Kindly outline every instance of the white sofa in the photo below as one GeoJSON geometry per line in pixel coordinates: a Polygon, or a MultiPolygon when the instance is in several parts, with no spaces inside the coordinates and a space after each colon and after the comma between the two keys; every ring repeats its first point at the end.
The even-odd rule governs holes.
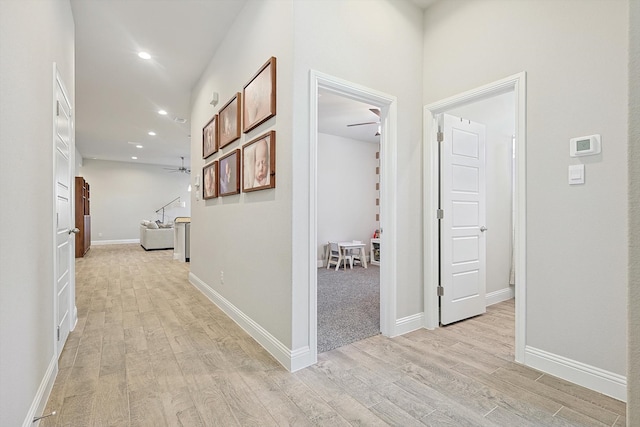
{"type": "Polygon", "coordinates": [[[143,225],[140,225],[140,245],[146,250],[169,249],[174,249],[174,228],[164,228],[150,229],[143,225]]]}

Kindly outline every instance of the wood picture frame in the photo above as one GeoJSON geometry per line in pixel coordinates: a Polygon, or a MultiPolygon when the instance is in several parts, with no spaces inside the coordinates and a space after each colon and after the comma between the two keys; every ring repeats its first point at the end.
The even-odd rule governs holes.
{"type": "Polygon", "coordinates": [[[276,131],[271,131],[262,135],[247,143],[243,146],[242,161],[243,177],[242,192],[248,192],[272,188],[275,188],[276,180],[275,162],[276,158],[275,143],[276,136],[276,131]]]}
{"type": "Polygon", "coordinates": [[[241,104],[242,94],[238,92],[221,108],[218,114],[218,136],[219,148],[222,148],[241,137],[241,104]]]}
{"type": "Polygon", "coordinates": [[[244,87],[243,92],[243,98],[244,102],[243,107],[243,132],[246,133],[263,123],[267,120],[276,115],[276,57],[271,57],[257,72],[244,87]]]}
{"type": "Polygon", "coordinates": [[[203,149],[202,154],[202,158],[205,159],[213,154],[218,151],[218,116],[216,113],[211,119],[203,128],[202,133],[203,136],[202,141],[202,145],[203,149]]]}
{"type": "Polygon", "coordinates": [[[240,193],[240,149],[237,149],[219,158],[218,173],[218,196],[224,196],[231,195],[240,193]]]}
{"type": "Polygon", "coordinates": [[[214,198],[218,197],[218,187],[217,183],[218,179],[218,161],[216,160],[204,166],[202,174],[203,178],[203,186],[202,184],[203,198],[205,200],[214,198]]]}

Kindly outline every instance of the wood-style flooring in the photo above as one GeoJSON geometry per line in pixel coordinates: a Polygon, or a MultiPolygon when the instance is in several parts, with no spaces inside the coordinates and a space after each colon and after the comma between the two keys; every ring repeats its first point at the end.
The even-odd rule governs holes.
{"type": "Polygon", "coordinates": [[[55,410],[58,415],[42,420],[40,426],[318,426],[518,426],[625,426],[625,403],[513,363],[514,305],[512,300],[489,307],[487,314],[434,331],[420,330],[392,339],[379,335],[321,354],[316,365],[292,374],[284,370],[270,355],[188,282],[188,264],[172,260],[172,251],[145,252],[137,245],[94,246],[84,259],[77,260],[76,298],[80,321],[70,336],[59,361],[59,372],[45,414],[55,410]]]}

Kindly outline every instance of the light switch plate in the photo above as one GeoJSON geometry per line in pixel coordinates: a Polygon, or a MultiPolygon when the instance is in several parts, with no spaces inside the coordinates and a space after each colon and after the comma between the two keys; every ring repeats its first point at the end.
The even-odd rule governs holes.
{"type": "Polygon", "coordinates": [[[579,185],[585,183],[585,171],[584,164],[579,164],[577,165],[570,165],[568,169],[568,181],[569,185],[579,185]]]}

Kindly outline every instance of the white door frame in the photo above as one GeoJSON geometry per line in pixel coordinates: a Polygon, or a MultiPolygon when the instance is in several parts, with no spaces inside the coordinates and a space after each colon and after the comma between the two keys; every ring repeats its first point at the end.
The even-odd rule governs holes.
{"type": "MultiPolygon", "coordinates": [[[[75,133],[74,108],[65,85],[55,62],[53,62],[53,71],[52,122],[52,151],[53,165],[52,169],[53,173],[52,177],[53,189],[52,193],[53,201],[53,209],[52,213],[54,226],[52,230],[53,236],[53,253],[54,265],[52,286],[56,289],[57,278],[58,274],[57,245],[57,232],[56,228],[57,207],[57,196],[56,181],[57,177],[56,150],[56,134],[57,104],[56,93],[59,87],[64,97],[67,101],[70,107],[70,113],[71,121],[70,125],[69,152],[70,206],[70,228],[75,227],[75,181],[74,177],[75,157],[75,133]]],[[[71,257],[69,273],[69,331],[73,331],[77,322],[77,308],[75,302],[75,236],[70,237],[71,257]]],[[[58,309],[58,298],[54,294],[53,303],[53,308],[54,318],[52,336],[54,344],[55,354],[59,356],[61,349],[59,346],[64,346],[65,342],[59,342],[57,339],[58,309]]]]}
{"type": "Polygon", "coordinates": [[[515,237],[514,251],[515,263],[515,291],[516,299],[515,322],[515,362],[524,363],[524,354],[526,339],[526,168],[526,72],[521,72],[506,78],[428,105],[424,107],[424,118],[425,124],[423,141],[424,169],[423,173],[424,191],[423,195],[424,207],[424,281],[425,285],[424,300],[425,328],[434,329],[439,326],[437,289],[439,273],[439,250],[437,209],[439,192],[438,183],[439,168],[437,135],[438,127],[436,115],[466,104],[513,91],[515,95],[515,113],[516,117],[515,130],[516,139],[515,154],[515,189],[514,193],[515,211],[514,219],[515,237]]]}
{"type": "Polygon", "coordinates": [[[397,164],[396,159],[397,137],[397,101],[396,97],[313,70],[310,70],[310,133],[309,137],[310,147],[309,180],[309,243],[308,254],[309,276],[309,340],[313,363],[317,362],[317,203],[317,147],[318,133],[317,129],[318,89],[324,89],[354,100],[379,106],[381,110],[380,167],[380,211],[381,243],[384,247],[384,261],[380,265],[380,323],[381,333],[386,336],[396,336],[396,191],[397,164]]]}

